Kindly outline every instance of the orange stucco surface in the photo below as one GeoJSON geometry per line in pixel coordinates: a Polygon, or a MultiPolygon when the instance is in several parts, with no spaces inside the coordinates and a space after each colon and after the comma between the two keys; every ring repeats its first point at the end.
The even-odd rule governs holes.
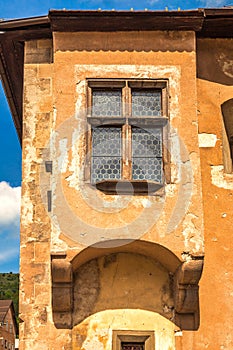
{"type": "Polygon", "coordinates": [[[233,46],[232,41],[228,39],[196,39],[194,32],[154,32],[83,33],[54,33],[53,40],[28,41],[25,46],[24,89],[23,185],[21,235],[21,289],[20,296],[21,328],[20,349],[66,349],[85,350],[112,349],[111,330],[155,331],[155,349],[172,350],[232,349],[232,312],[231,230],[233,191],[232,175],[224,172],[221,104],[232,97],[232,68],[224,63],[229,61],[233,46]],[[84,181],[84,168],[86,157],[86,135],[88,128],[86,120],[87,98],[87,82],[89,78],[114,79],[164,79],[168,81],[169,139],[171,158],[171,179],[160,196],[134,196],[107,195],[93,188],[84,181]],[[204,270],[199,284],[200,324],[197,330],[184,330],[176,324],[174,313],[175,299],[172,282],[179,266],[205,255],[204,270]],[[64,312],[54,316],[51,267],[51,256],[61,257],[73,267],[74,308],[69,316],[64,312]],[[90,245],[113,240],[108,249],[96,250],[90,245]],[[52,191],[52,209],[48,212],[47,191],[52,191]],[[51,173],[45,171],[45,161],[52,161],[53,169],[51,173]],[[130,239],[137,243],[128,246],[118,241],[130,239]],[[66,327],[57,326],[60,321],[71,325],[66,327]],[[45,58],[38,63],[38,53],[45,58]],[[199,135],[206,136],[201,145],[199,135]],[[48,54],[48,49],[53,52],[53,60],[48,54]],[[141,283],[133,285],[137,277],[141,283]]]}

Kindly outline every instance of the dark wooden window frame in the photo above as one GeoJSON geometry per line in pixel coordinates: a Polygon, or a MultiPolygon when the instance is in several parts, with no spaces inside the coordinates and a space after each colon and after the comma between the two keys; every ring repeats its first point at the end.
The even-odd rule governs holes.
{"type": "Polygon", "coordinates": [[[233,124],[232,120],[233,110],[233,98],[231,98],[223,103],[221,106],[221,109],[223,121],[223,130],[222,134],[223,138],[222,140],[223,146],[223,158],[224,170],[226,174],[232,174],[233,170],[233,124]]]}
{"type": "Polygon", "coordinates": [[[118,330],[113,330],[112,335],[112,350],[121,350],[121,347],[122,343],[128,342],[135,343],[142,343],[146,344],[144,346],[145,350],[154,350],[155,348],[155,338],[154,331],[148,331],[118,330]]]}
{"type": "Polygon", "coordinates": [[[128,141],[123,143],[122,156],[122,178],[119,180],[106,180],[95,183],[96,188],[108,194],[132,194],[132,187],[135,194],[143,194],[147,193],[161,195],[164,193],[164,184],[170,182],[169,124],[169,106],[168,79],[87,79],[87,115],[88,129],[86,139],[87,149],[85,167],[85,183],[91,183],[91,160],[92,138],[92,127],[105,126],[103,125],[122,126],[122,139],[128,141]],[[132,126],[150,128],[152,127],[157,128],[161,127],[162,131],[162,158],[164,178],[161,184],[153,181],[143,180],[132,180],[132,163],[131,152],[132,148],[131,139],[131,134],[132,126]],[[92,89],[121,89],[122,93],[122,115],[115,117],[102,117],[92,116],[92,89]],[[161,116],[135,117],[131,116],[132,110],[131,89],[157,89],[161,91],[161,116]]]}

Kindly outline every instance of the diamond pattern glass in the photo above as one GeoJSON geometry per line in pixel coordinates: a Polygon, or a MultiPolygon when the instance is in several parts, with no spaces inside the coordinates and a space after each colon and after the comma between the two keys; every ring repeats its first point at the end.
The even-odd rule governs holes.
{"type": "Polygon", "coordinates": [[[121,128],[111,127],[99,127],[97,128],[93,128],[92,133],[92,155],[91,178],[91,182],[94,183],[98,182],[102,180],[113,179],[121,179],[121,128]]]}
{"type": "Polygon", "coordinates": [[[162,131],[160,128],[154,129],[147,129],[147,130],[139,128],[133,127],[132,130],[132,151],[133,157],[151,157],[156,156],[161,157],[162,155],[162,131]]]}
{"type": "MultiPolygon", "coordinates": [[[[122,173],[127,173],[129,169],[127,163],[122,158],[122,126],[124,122],[122,119],[122,125],[117,126],[114,117],[122,116],[122,89],[118,88],[102,87],[94,87],[92,90],[92,117],[104,117],[106,126],[92,127],[92,146],[91,169],[91,182],[96,183],[105,180],[118,180],[122,178],[122,173]],[[123,163],[125,168],[121,169],[123,163]]],[[[132,180],[140,181],[147,180],[162,183],[163,179],[162,146],[162,127],[149,128],[145,129],[130,125],[132,132],[128,135],[132,135],[132,139],[123,140],[130,146],[126,148],[127,152],[132,148],[132,154],[125,155],[132,159],[132,180]]],[[[134,87],[128,90],[128,96],[131,92],[131,105],[132,117],[141,118],[145,117],[146,125],[149,117],[161,117],[162,113],[162,96],[161,89],[151,88],[140,88],[134,87]]]]}
{"type": "Polygon", "coordinates": [[[157,182],[161,183],[162,181],[162,159],[160,158],[133,158],[132,165],[132,174],[133,180],[148,180],[157,182]]]}
{"type": "Polygon", "coordinates": [[[106,116],[121,116],[121,90],[119,89],[114,90],[100,89],[93,89],[92,92],[92,116],[98,116],[102,117],[106,116]]]}
{"type": "Polygon", "coordinates": [[[153,89],[141,89],[136,90],[132,90],[132,116],[136,117],[147,116],[161,116],[161,91],[153,89]]]}
{"type": "Polygon", "coordinates": [[[134,127],[132,130],[132,174],[133,180],[146,180],[155,181],[161,183],[162,181],[162,129],[156,129],[146,130],[134,127]]]}
{"type": "Polygon", "coordinates": [[[93,156],[120,156],[121,154],[121,128],[113,127],[98,127],[92,129],[92,150],[93,156]]]}

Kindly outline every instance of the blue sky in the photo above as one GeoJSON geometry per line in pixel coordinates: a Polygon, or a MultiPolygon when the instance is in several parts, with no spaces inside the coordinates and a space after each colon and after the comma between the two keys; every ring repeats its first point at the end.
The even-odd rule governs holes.
{"type": "MultiPolygon", "coordinates": [[[[19,268],[19,219],[20,197],[21,175],[21,151],[8,106],[2,87],[0,82],[0,183],[0,272],[18,272],[19,268]]],[[[113,0],[109,1],[103,0],[81,0],[79,1],[71,0],[0,0],[0,19],[8,20],[9,19],[46,15],[50,9],[96,9],[109,10],[113,9],[118,10],[128,10],[132,8],[135,10],[143,10],[146,8],[150,10],[164,10],[167,6],[169,10],[175,10],[179,8],[182,10],[209,7],[213,8],[233,5],[233,0],[133,0],[113,0]]]]}

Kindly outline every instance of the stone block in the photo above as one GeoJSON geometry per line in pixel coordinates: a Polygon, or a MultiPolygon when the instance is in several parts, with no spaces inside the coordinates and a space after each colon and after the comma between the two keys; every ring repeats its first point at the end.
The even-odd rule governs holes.
{"type": "Polygon", "coordinates": [[[64,285],[60,284],[62,285],[57,285],[52,287],[53,300],[52,302],[53,312],[69,312],[71,309],[72,303],[72,299],[71,286],[69,285],[64,285]]]}

